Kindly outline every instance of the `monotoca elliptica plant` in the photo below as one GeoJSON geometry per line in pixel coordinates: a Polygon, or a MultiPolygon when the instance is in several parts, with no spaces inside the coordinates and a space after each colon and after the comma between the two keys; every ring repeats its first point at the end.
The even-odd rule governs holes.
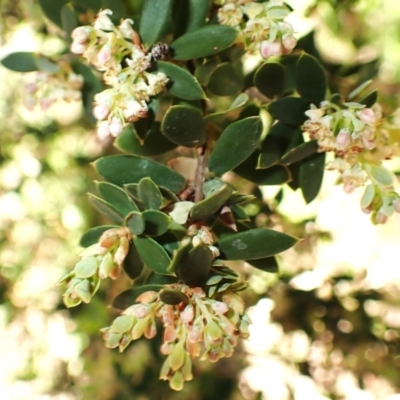
{"type": "Polygon", "coordinates": [[[383,117],[375,91],[366,91],[367,84],[362,84],[349,93],[333,95],[324,67],[317,57],[311,56],[294,34],[295,30],[285,19],[292,10],[282,1],[221,0],[196,2],[196,7],[182,8],[173,6],[173,0],[145,0],[135,15],[118,20],[110,9],[99,9],[91,25],[83,25],[78,21],[87,21],[93,10],[83,5],[75,9],[69,3],[45,10],[49,19],[64,29],[71,53],[52,57],[24,52],[11,54],[2,60],[4,66],[20,72],[33,72],[26,84],[25,103],[30,109],[39,104],[44,110],[59,101],[83,101],[88,119],[96,124],[99,141],[115,140],[113,145],[124,154],[106,156],[95,161],[94,167],[106,181],[97,182],[98,195],[89,194],[91,203],[115,225],[96,226],[82,236],[80,243],[84,248],[74,269],[62,279],[66,286],[64,301],[67,308],[90,302],[104,279],[118,279],[123,271],[132,281],[132,288],[118,295],[112,305],[122,312],[110,326],[102,329],[106,346],[123,351],[131,342],[143,336],[150,339],[162,331],[161,353],[166,357],[159,376],[179,391],[185,382],[192,379],[192,358],[215,361],[232,355],[239,338],[248,338],[250,322],[240,293],[247,286],[229,261],[240,260],[264,271],[277,272],[275,255],[293,246],[297,238],[273,229],[272,221],[263,222],[247,214],[260,185],[288,185],[295,190],[300,189],[306,202],[311,202],[319,193],[328,153],[332,156],[326,167],[338,170],[346,193],[365,185],[361,209],[370,214],[374,223],[383,223],[395,212],[400,212],[400,197],[393,189],[394,175],[382,166],[383,161],[399,154],[394,129],[383,117]],[[249,73],[246,63],[250,55],[259,65],[249,73]]]}

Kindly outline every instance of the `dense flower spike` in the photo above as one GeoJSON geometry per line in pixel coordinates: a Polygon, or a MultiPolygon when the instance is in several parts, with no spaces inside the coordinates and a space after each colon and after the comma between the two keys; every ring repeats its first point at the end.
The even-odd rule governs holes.
{"type": "Polygon", "coordinates": [[[83,76],[74,73],[68,63],[61,61],[54,65],[55,72],[51,72],[39,71],[34,74],[34,79],[25,85],[25,92],[24,105],[31,111],[38,103],[42,110],[46,110],[57,101],[64,101],[68,102],[81,100],[81,92],[80,90],[83,85],[83,76]]]}
{"type": "Polygon", "coordinates": [[[240,31],[238,41],[245,45],[246,50],[251,51],[259,50],[262,57],[266,59],[272,56],[278,56],[282,54],[289,54],[296,45],[297,41],[293,34],[293,26],[284,20],[291,11],[284,2],[279,0],[272,0],[262,3],[245,0],[225,0],[214,2],[218,5],[222,5],[218,12],[218,23],[231,26],[240,31]]]}
{"type": "Polygon", "coordinates": [[[129,242],[132,238],[130,231],[125,227],[113,228],[104,232],[97,243],[87,248],[81,252],[81,259],[76,265],[73,271],[62,278],[60,282],[67,282],[68,287],[64,295],[64,302],[67,307],[73,307],[78,305],[82,302],[89,303],[99,287],[101,280],[106,278],[117,279],[121,272],[123,262],[129,250],[129,242]]]}
{"type": "Polygon", "coordinates": [[[358,187],[363,186],[368,182],[361,204],[362,210],[366,213],[371,213],[371,220],[377,224],[385,223],[394,212],[399,212],[398,204],[400,196],[393,189],[394,178],[391,172],[381,165],[383,160],[391,157],[394,151],[390,144],[390,135],[389,130],[382,126],[382,115],[380,107],[376,104],[371,109],[362,104],[354,102],[345,103],[343,108],[336,104],[324,100],[318,108],[313,105],[305,114],[310,118],[303,124],[303,131],[309,134],[310,138],[318,141],[319,151],[333,151],[336,155],[336,159],[328,165],[328,169],[337,170],[341,173],[341,178],[345,192],[351,193],[358,187]]]}
{"type": "Polygon", "coordinates": [[[111,88],[95,95],[95,105],[93,113],[98,122],[98,135],[102,140],[110,135],[116,137],[121,133],[125,124],[147,116],[148,108],[148,102],[155,96],[164,90],[168,79],[162,72],[153,73],[145,71],[151,66],[152,54],[146,52],[140,41],[138,34],[132,28],[133,21],[129,19],[122,20],[120,25],[116,27],[110,19],[111,11],[107,9],[99,13],[93,26],[85,26],[76,28],[72,33],[71,51],[77,54],[82,54],[90,64],[94,65],[98,70],[104,72],[104,81],[111,88]]]}
{"type": "Polygon", "coordinates": [[[199,287],[191,288],[183,284],[165,285],[165,290],[170,290],[184,295],[186,301],[173,302],[169,305],[163,301],[163,292],[145,292],[137,298],[136,303],[125,310],[120,317],[116,318],[111,326],[103,329],[106,346],[110,348],[118,347],[121,352],[128,346],[130,342],[144,336],[149,339],[157,334],[156,322],[157,318],[161,320],[164,328],[163,341],[161,352],[167,356],[160,373],[160,379],[169,380],[171,388],[175,390],[182,389],[184,382],[192,379],[191,367],[193,358],[199,357],[203,360],[215,362],[224,357],[228,357],[232,355],[239,338],[245,338],[249,337],[248,326],[250,321],[245,311],[244,303],[240,296],[229,290],[219,294],[220,301],[206,296],[205,292],[199,287]]]}

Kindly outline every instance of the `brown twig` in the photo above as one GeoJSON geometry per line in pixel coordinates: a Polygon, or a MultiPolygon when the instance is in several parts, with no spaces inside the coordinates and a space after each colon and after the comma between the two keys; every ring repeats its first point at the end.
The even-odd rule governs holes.
{"type": "Polygon", "coordinates": [[[204,176],[207,159],[206,150],[206,146],[204,143],[204,145],[197,147],[196,152],[197,150],[197,165],[194,184],[195,184],[195,189],[194,202],[196,203],[202,200],[203,198],[202,185],[204,180],[204,176]]]}

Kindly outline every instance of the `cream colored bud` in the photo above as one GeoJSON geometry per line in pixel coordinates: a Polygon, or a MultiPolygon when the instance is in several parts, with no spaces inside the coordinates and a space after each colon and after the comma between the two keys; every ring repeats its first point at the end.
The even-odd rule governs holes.
{"type": "Polygon", "coordinates": [[[291,50],[295,47],[297,43],[297,39],[292,35],[288,35],[283,38],[282,43],[285,48],[289,50],[291,50]]]}
{"type": "Polygon", "coordinates": [[[113,118],[113,119],[109,126],[110,132],[112,136],[116,137],[122,132],[123,128],[121,121],[115,118],[113,118]]]}
{"type": "Polygon", "coordinates": [[[70,46],[70,51],[75,54],[83,54],[86,50],[87,46],[85,44],[79,43],[75,41],[73,41],[70,46]]]}
{"type": "Polygon", "coordinates": [[[351,137],[350,133],[348,129],[341,129],[338,134],[336,138],[336,142],[339,149],[344,149],[348,147],[350,145],[351,141],[351,137]]]}
{"type": "Polygon", "coordinates": [[[101,48],[97,56],[98,61],[101,65],[105,65],[107,62],[111,60],[112,55],[112,51],[110,45],[107,43],[101,48]]]}
{"type": "Polygon", "coordinates": [[[364,123],[369,125],[373,125],[376,121],[376,116],[374,112],[371,108],[364,108],[358,112],[358,116],[360,120],[364,123]]]}
{"type": "Polygon", "coordinates": [[[116,252],[114,256],[114,260],[118,265],[122,265],[123,262],[125,258],[128,253],[129,249],[129,240],[125,237],[121,237],[120,240],[120,242],[116,252]]]}
{"type": "Polygon", "coordinates": [[[80,26],[82,27],[78,27],[72,32],[71,37],[72,38],[74,42],[76,42],[80,44],[83,44],[88,41],[90,34],[90,30],[93,28],[88,27],[84,27],[80,26]]]}
{"type": "Polygon", "coordinates": [[[109,17],[109,15],[113,14],[111,10],[107,9],[105,9],[98,13],[97,18],[94,24],[94,28],[103,30],[107,31],[111,31],[113,30],[115,26],[114,25],[109,17]]]}
{"type": "Polygon", "coordinates": [[[103,140],[107,138],[110,134],[110,130],[109,125],[107,121],[104,121],[100,123],[97,128],[97,134],[99,138],[99,139],[103,140]]]}

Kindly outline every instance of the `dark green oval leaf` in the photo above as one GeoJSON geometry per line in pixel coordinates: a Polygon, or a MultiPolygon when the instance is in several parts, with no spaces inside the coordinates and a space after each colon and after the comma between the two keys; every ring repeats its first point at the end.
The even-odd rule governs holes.
{"type": "Polygon", "coordinates": [[[161,128],[163,133],[168,139],[177,144],[188,147],[192,147],[200,145],[204,143],[206,139],[205,123],[204,122],[201,113],[195,109],[191,107],[177,105],[169,108],[164,117],[161,128]]]}
{"type": "Polygon", "coordinates": [[[72,4],[68,3],[63,5],[61,9],[60,18],[61,16],[61,24],[63,29],[66,33],[66,36],[70,42],[71,40],[71,34],[74,29],[79,26],[79,20],[76,12],[72,4]]]}
{"type": "Polygon", "coordinates": [[[145,285],[135,287],[132,289],[125,291],[121,293],[114,299],[112,303],[112,307],[120,310],[124,310],[131,306],[131,305],[135,304],[137,298],[143,293],[149,291],[153,291],[157,292],[163,289],[165,285],[153,284],[145,285]]]}
{"type": "Polygon", "coordinates": [[[121,225],[123,222],[123,217],[112,205],[100,198],[90,193],[88,193],[88,195],[89,199],[94,207],[101,213],[106,216],[111,220],[116,223],[121,225]]]}
{"type": "Polygon", "coordinates": [[[205,219],[210,217],[216,213],[226,202],[229,198],[232,192],[232,189],[226,185],[224,185],[218,190],[213,193],[208,197],[201,201],[195,204],[191,209],[189,214],[192,219],[195,220],[205,219]]]}
{"type": "Polygon", "coordinates": [[[269,257],[286,250],[293,246],[298,240],[297,238],[274,230],[263,228],[257,228],[241,232],[235,234],[222,239],[217,245],[221,253],[221,258],[229,260],[250,260],[269,257]]]}
{"type": "Polygon", "coordinates": [[[171,8],[172,0],[145,0],[141,16],[140,22],[139,33],[142,40],[147,46],[150,46],[160,39],[163,33],[169,17],[171,8]]]}
{"type": "Polygon", "coordinates": [[[162,206],[163,201],[161,193],[156,184],[149,178],[144,178],[140,180],[138,188],[138,194],[141,200],[146,209],[155,210],[159,210],[162,206]]]}
{"type": "Polygon", "coordinates": [[[125,224],[129,230],[130,230],[133,235],[140,235],[144,232],[145,228],[145,221],[141,213],[137,211],[133,211],[135,212],[132,212],[127,216],[125,220],[125,224]]]}
{"type": "Polygon", "coordinates": [[[249,157],[253,153],[259,142],[262,131],[262,125],[260,117],[250,117],[238,121],[228,126],[223,132],[221,136],[218,140],[210,156],[209,163],[209,169],[217,175],[221,175],[231,170],[239,165],[249,157]]]}
{"type": "Polygon", "coordinates": [[[251,260],[246,260],[247,263],[256,268],[263,271],[267,272],[274,273],[278,272],[278,264],[276,258],[277,257],[272,256],[270,257],[263,258],[251,260]]]}
{"type": "Polygon", "coordinates": [[[176,273],[179,279],[181,279],[187,286],[200,286],[206,282],[209,277],[211,267],[213,260],[213,256],[211,250],[204,244],[200,244],[183,255],[176,266],[176,273]]]}
{"type": "Polygon", "coordinates": [[[288,151],[281,159],[281,163],[286,164],[292,164],[296,162],[300,161],[318,152],[318,144],[317,140],[312,140],[307,142],[303,143],[296,147],[288,151]]]}
{"type": "Polygon", "coordinates": [[[241,89],[243,85],[243,80],[238,74],[230,63],[226,62],[218,65],[211,73],[209,79],[207,87],[213,94],[220,96],[232,96],[237,94],[241,89]]]}
{"type": "Polygon", "coordinates": [[[16,52],[8,55],[1,60],[2,65],[7,68],[13,71],[20,72],[29,72],[36,71],[39,69],[36,63],[37,56],[33,53],[29,52],[16,52]]]}
{"type": "Polygon", "coordinates": [[[56,1],[52,0],[39,0],[39,4],[43,12],[48,19],[60,27],[62,27],[62,24],[61,11],[63,7],[67,2],[68,4],[68,0],[60,0],[56,1]]]}
{"type": "Polygon", "coordinates": [[[123,264],[123,268],[126,273],[129,277],[130,279],[134,280],[140,276],[143,270],[144,266],[144,264],[134,244],[131,242],[129,246],[129,250],[127,255],[124,260],[123,264]]]}
{"type": "Polygon", "coordinates": [[[302,162],[300,168],[300,185],[302,193],[306,203],[310,203],[318,194],[321,186],[325,168],[325,160],[326,152],[317,153],[309,157],[302,162]]]}
{"type": "Polygon", "coordinates": [[[90,229],[82,235],[82,236],[79,242],[79,245],[85,248],[97,243],[100,238],[104,232],[110,229],[117,228],[121,227],[120,226],[112,225],[104,225],[96,227],[90,229]]]}
{"type": "Polygon", "coordinates": [[[272,116],[276,119],[284,123],[291,125],[301,125],[306,121],[307,117],[305,113],[310,107],[310,102],[306,100],[301,98],[291,97],[284,97],[273,102],[269,104],[267,109],[272,116]]]}
{"type": "Polygon", "coordinates": [[[125,216],[133,211],[139,211],[137,206],[124,190],[117,186],[113,184],[106,182],[96,182],[97,189],[99,193],[103,199],[114,207],[121,215],[125,216]]]}
{"type": "Polygon", "coordinates": [[[161,164],[149,159],[136,156],[120,155],[114,155],[101,158],[95,161],[94,165],[99,174],[111,182],[120,186],[131,183],[138,183],[143,177],[150,177],[157,185],[161,185],[169,189],[174,193],[178,193],[183,189],[186,182],[184,177],[167,167],[161,164]]]}
{"type": "Polygon", "coordinates": [[[197,58],[205,57],[216,54],[230,46],[235,40],[238,34],[237,30],[229,26],[213,24],[205,26],[195,31],[190,32],[180,37],[171,44],[174,59],[179,60],[189,60],[197,58]]]}
{"type": "Polygon", "coordinates": [[[327,81],[325,72],[323,68],[316,58],[308,54],[303,53],[296,64],[295,73],[296,88],[300,95],[308,101],[308,102],[318,106],[323,99],[324,101],[327,88],[327,81]]]}
{"type": "Polygon", "coordinates": [[[176,283],[178,281],[176,277],[171,275],[163,275],[153,272],[152,271],[144,283],[147,285],[164,285],[176,283]]]}
{"type": "Polygon", "coordinates": [[[144,219],[146,224],[144,234],[151,236],[158,236],[162,235],[167,231],[170,226],[171,222],[171,217],[161,211],[149,210],[143,212],[142,215],[144,219]]]}
{"type": "Polygon", "coordinates": [[[185,69],[174,64],[168,62],[158,61],[155,66],[156,70],[164,73],[170,80],[168,83],[168,92],[174,96],[182,99],[189,100],[205,99],[206,96],[198,81],[190,72],[185,69]]]}
{"type": "Polygon", "coordinates": [[[177,145],[166,138],[160,131],[160,122],[154,122],[143,141],[140,140],[138,134],[134,132],[134,129],[132,125],[128,125],[118,137],[114,143],[115,146],[121,150],[129,153],[141,156],[150,156],[163,154],[177,147],[177,145]]]}
{"type": "Polygon", "coordinates": [[[190,302],[188,298],[185,294],[180,291],[174,289],[166,288],[159,292],[159,296],[161,301],[166,304],[173,305],[177,305],[182,302],[186,303],[190,302]]]}
{"type": "Polygon", "coordinates": [[[172,274],[167,269],[171,262],[171,260],[164,248],[151,238],[143,238],[135,237],[133,241],[136,248],[139,254],[141,259],[150,269],[159,274],[168,275],[172,274]]]}
{"type": "Polygon", "coordinates": [[[363,104],[368,108],[372,107],[376,102],[378,99],[378,92],[376,89],[369,92],[361,98],[358,102],[361,104],[363,104]]]}
{"type": "Polygon", "coordinates": [[[285,166],[281,165],[274,165],[268,168],[262,169],[258,169],[257,166],[260,152],[255,151],[249,158],[236,168],[234,170],[235,173],[246,179],[259,185],[279,185],[288,182],[291,178],[290,172],[285,166]]]}
{"type": "Polygon", "coordinates": [[[219,120],[220,119],[230,112],[239,108],[246,104],[247,100],[248,101],[249,97],[246,93],[241,93],[232,103],[227,110],[210,114],[204,117],[204,120],[208,122],[209,121],[219,120]]]}
{"type": "Polygon", "coordinates": [[[260,66],[256,72],[254,78],[254,83],[257,88],[261,93],[269,98],[273,98],[280,95],[284,92],[286,84],[286,71],[284,67],[280,64],[271,62],[267,62],[260,66]]]}
{"type": "Polygon", "coordinates": [[[190,32],[196,30],[205,24],[206,18],[208,15],[211,3],[211,0],[184,0],[182,1],[176,1],[174,11],[174,38],[176,38],[187,32],[190,32]]]}

